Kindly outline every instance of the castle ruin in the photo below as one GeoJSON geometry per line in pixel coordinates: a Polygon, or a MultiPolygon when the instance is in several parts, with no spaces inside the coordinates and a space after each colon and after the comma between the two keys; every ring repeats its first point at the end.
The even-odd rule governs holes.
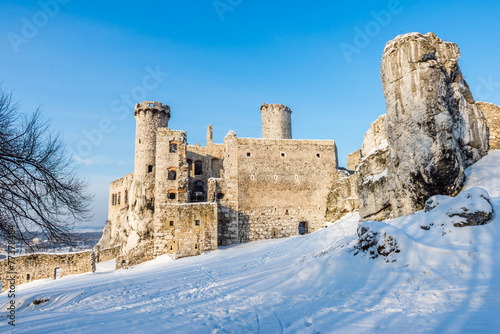
{"type": "Polygon", "coordinates": [[[188,144],[186,132],[167,128],[171,114],[170,107],[158,102],[144,101],[135,106],[136,131],[135,144],[135,166],[133,172],[111,183],[108,222],[96,250],[121,246],[121,254],[117,266],[134,264],[145,260],[131,258],[131,254],[143,254],[147,258],[168,254],[176,258],[197,255],[223,246],[259,240],[285,237],[312,232],[322,227],[327,220],[327,200],[338,166],[336,146],[334,140],[302,140],[292,139],[291,110],[282,104],[263,104],[261,110],[263,138],[240,138],[231,130],[221,144],[213,143],[212,125],[208,126],[206,147],[188,144]]]}

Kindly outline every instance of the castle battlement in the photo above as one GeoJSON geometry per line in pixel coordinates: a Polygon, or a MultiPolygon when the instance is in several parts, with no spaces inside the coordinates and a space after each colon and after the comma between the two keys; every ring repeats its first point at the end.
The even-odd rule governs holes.
{"type": "Polygon", "coordinates": [[[136,103],[135,108],[134,115],[137,116],[142,115],[140,114],[147,115],[149,111],[151,115],[163,114],[163,117],[170,119],[170,107],[167,105],[162,104],[161,102],[151,101],[142,101],[144,102],[136,103]]]}

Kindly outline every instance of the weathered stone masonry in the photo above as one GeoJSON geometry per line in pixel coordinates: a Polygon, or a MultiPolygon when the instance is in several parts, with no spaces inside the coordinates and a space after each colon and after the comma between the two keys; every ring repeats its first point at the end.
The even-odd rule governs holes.
{"type": "Polygon", "coordinates": [[[157,102],[144,101],[136,105],[136,151],[134,172],[110,184],[110,207],[107,225],[96,250],[117,247],[121,247],[121,254],[117,261],[117,267],[130,265],[154,256],[169,254],[175,258],[195,255],[215,249],[219,246],[308,233],[324,226],[326,220],[327,200],[338,167],[336,146],[333,140],[292,140],[291,111],[287,106],[276,104],[264,104],[261,108],[263,138],[239,138],[230,130],[222,145],[213,143],[212,126],[208,127],[206,147],[188,144],[186,132],[169,129],[170,107],[157,102]]]}
{"type": "MultiPolygon", "coordinates": [[[[95,265],[93,255],[91,251],[62,254],[51,254],[43,253],[23,255],[10,258],[11,263],[13,263],[15,273],[15,284],[17,285],[30,282],[34,280],[49,278],[56,278],[56,274],[60,277],[71,275],[84,273],[94,271],[95,265]]],[[[9,284],[7,280],[11,276],[9,266],[9,259],[0,260],[0,272],[2,284],[2,292],[8,289],[9,284]]]]}

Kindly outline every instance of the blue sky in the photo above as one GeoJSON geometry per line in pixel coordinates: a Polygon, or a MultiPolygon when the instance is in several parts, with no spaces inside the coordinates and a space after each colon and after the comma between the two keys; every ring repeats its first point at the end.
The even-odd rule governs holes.
{"type": "Polygon", "coordinates": [[[153,100],[168,104],[172,108],[171,128],[188,131],[188,142],[205,144],[207,124],[214,124],[214,141],[221,142],[229,130],[234,130],[241,137],[260,137],[260,108],[261,103],[284,103],[293,110],[293,137],[299,139],[334,139],[338,146],[340,166],[345,166],[347,154],[361,147],[364,134],[373,120],[386,111],[380,78],[380,63],[384,44],[399,34],[417,31],[424,33],[435,32],[440,38],[457,43],[461,49],[460,65],[476,99],[500,104],[500,70],[498,66],[500,51],[500,3],[496,1],[364,1],[348,2],[316,1],[312,4],[301,1],[224,0],[210,1],[99,1],[56,0],[26,1],[3,0],[0,6],[0,79],[3,88],[14,92],[14,98],[22,103],[22,111],[29,112],[42,105],[44,118],[51,119],[53,129],[61,131],[68,146],[77,158],[78,174],[90,180],[90,191],[96,194],[94,226],[103,226],[107,216],[108,184],[133,170],[135,121],[133,117],[133,104],[142,100],[153,100]]]}

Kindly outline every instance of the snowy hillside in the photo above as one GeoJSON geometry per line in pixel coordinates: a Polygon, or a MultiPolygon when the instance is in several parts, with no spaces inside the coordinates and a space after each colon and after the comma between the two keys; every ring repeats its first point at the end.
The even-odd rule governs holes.
{"type": "MultiPolygon", "coordinates": [[[[500,151],[493,151],[468,170],[468,181],[461,194],[455,198],[436,196],[429,204],[428,210],[385,222],[364,222],[365,232],[378,234],[380,243],[384,234],[391,237],[385,244],[365,245],[364,250],[358,237],[358,217],[354,215],[331,224],[326,228],[309,235],[253,243],[225,248],[200,256],[173,261],[165,256],[127,270],[112,271],[113,262],[101,263],[97,273],[69,276],[56,281],[42,280],[19,286],[16,333],[259,333],[498,333],[500,326],[500,243],[497,239],[500,225],[500,151]],[[462,219],[458,216],[449,217],[451,212],[477,212],[491,208],[490,201],[496,212],[488,224],[480,226],[454,227],[462,219]],[[50,300],[37,306],[32,303],[35,298],[50,300]],[[376,258],[370,251],[379,252],[376,258]]],[[[3,318],[0,322],[0,333],[13,330],[3,318]]],[[[1,312],[6,310],[7,296],[5,292],[0,297],[1,312]]]]}

